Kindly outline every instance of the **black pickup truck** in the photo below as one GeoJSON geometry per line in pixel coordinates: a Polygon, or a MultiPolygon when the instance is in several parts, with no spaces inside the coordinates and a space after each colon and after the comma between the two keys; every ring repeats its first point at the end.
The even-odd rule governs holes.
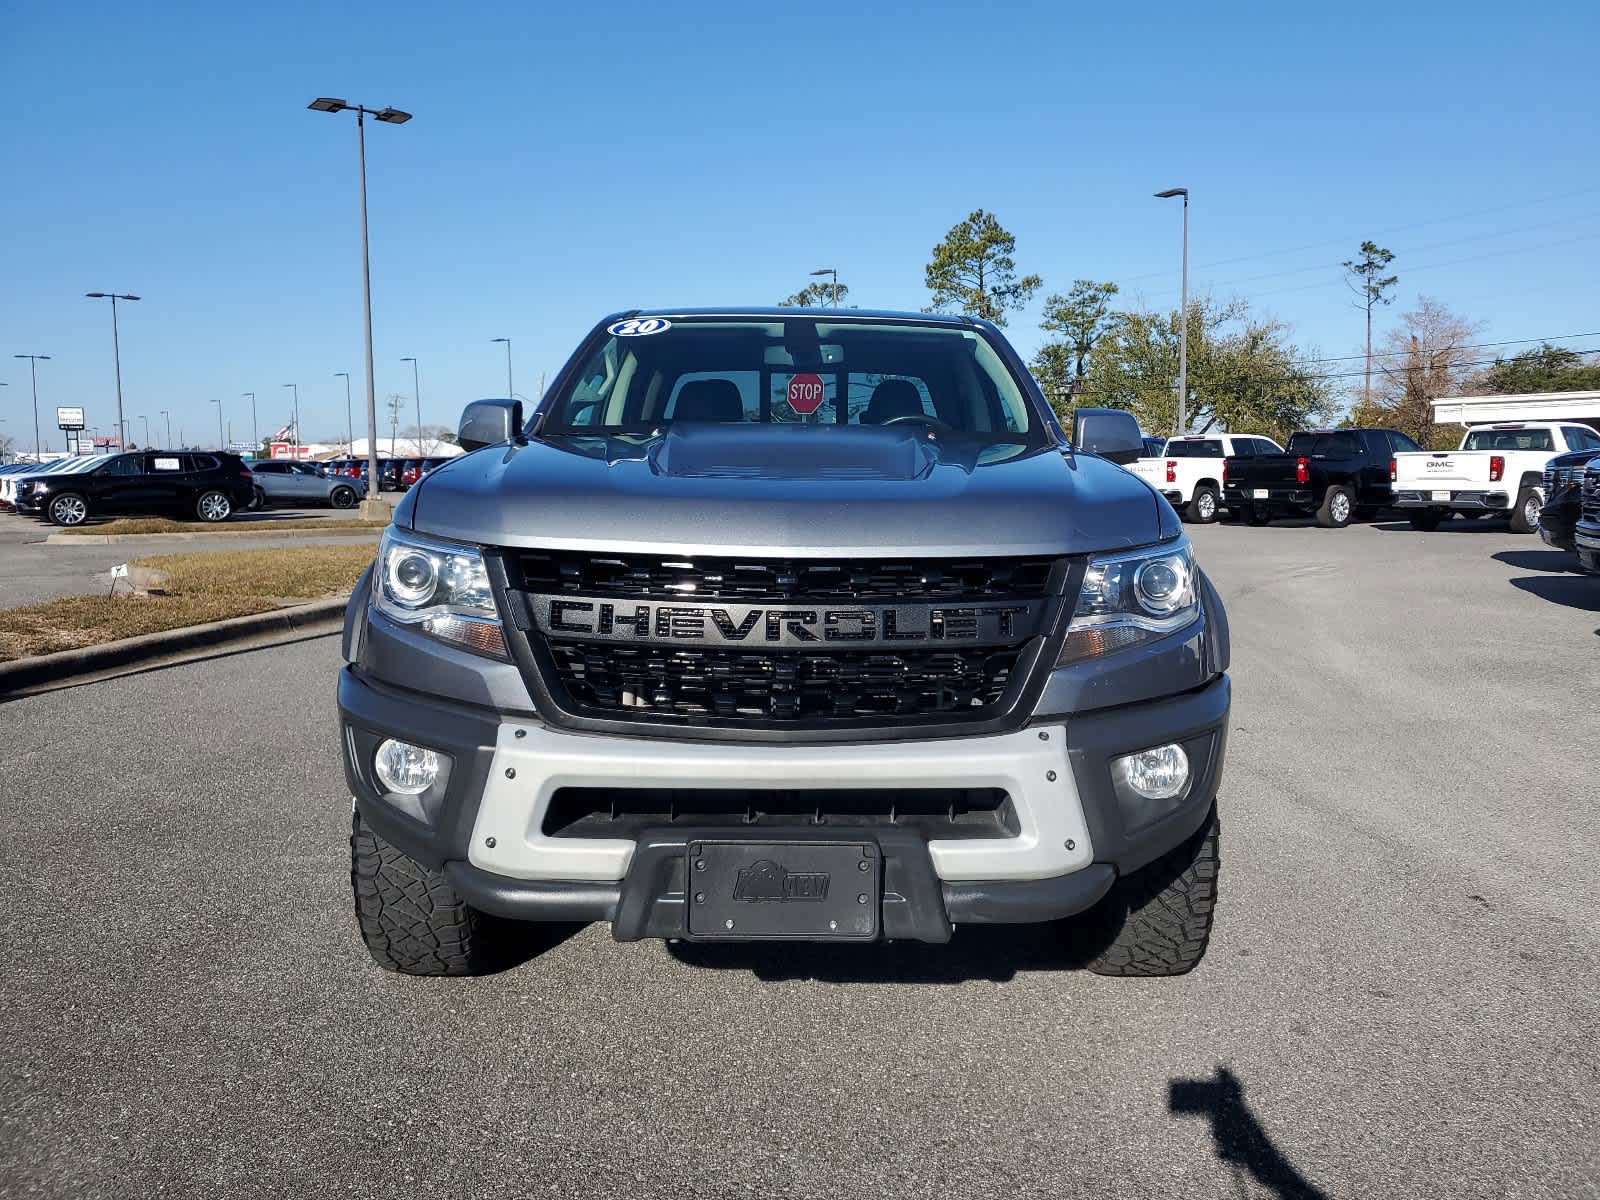
{"type": "Polygon", "coordinates": [[[1225,503],[1233,515],[1244,515],[1253,525],[1265,525],[1275,516],[1314,515],[1319,526],[1340,529],[1356,518],[1369,520],[1391,501],[1391,463],[1394,452],[1421,449],[1400,431],[1381,429],[1339,429],[1294,432],[1284,453],[1229,459],[1226,464],[1225,503]]]}

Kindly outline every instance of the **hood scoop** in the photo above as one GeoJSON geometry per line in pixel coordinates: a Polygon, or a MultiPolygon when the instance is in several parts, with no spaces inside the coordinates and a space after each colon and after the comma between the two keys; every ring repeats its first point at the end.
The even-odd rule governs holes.
{"type": "Polygon", "coordinates": [[[680,478],[744,478],[774,480],[865,481],[909,481],[927,477],[941,461],[940,448],[925,430],[795,425],[705,423],[673,426],[653,449],[649,460],[656,475],[680,478]]]}

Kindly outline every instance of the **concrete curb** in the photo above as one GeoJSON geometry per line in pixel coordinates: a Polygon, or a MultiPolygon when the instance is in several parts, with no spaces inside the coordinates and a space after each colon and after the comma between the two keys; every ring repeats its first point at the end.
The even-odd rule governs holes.
{"type": "Polygon", "coordinates": [[[384,533],[382,529],[365,529],[353,528],[320,530],[312,528],[284,529],[261,528],[194,532],[107,535],[52,533],[43,540],[46,545],[64,545],[163,544],[169,542],[202,541],[216,539],[240,539],[275,538],[293,540],[324,538],[359,538],[370,536],[374,541],[384,533]]]}
{"type": "Polygon", "coordinates": [[[136,637],[73,650],[0,663],[0,699],[8,699],[185,662],[225,653],[328,635],[341,630],[347,598],[338,598],[136,637]]]}

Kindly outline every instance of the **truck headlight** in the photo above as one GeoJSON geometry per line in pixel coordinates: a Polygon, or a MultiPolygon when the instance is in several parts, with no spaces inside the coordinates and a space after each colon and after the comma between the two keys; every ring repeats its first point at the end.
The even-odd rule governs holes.
{"type": "Polygon", "coordinates": [[[371,590],[372,606],[393,620],[416,627],[436,639],[489,657],[508,658],[503,633],[480,551],[472,547],[438,541],[412,533],[401,532],[390,526],[382,536],[371,590]]]}
{"type": "Polygon", "coordinates": [[[1066,665],[1102,655],[1180,630],[1195,621],[1199,614],[1194,553],[1188,538],[1184,537],[1158,547],[1092,558],[1088,567],[1057,665],[1066,665]]]}

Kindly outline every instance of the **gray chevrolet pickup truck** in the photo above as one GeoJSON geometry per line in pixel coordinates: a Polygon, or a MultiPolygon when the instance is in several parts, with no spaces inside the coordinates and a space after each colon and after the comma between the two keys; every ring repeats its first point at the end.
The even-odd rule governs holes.
{"type": "Polygon", "coordinates": [[[964,317],[793,308],[620,312],[594,327],[527,419],[515,401],[476,401],[461,416],[462,455],[408,491],[347,611],[338,695],[344,762],[353,799],[352,878],[360,934],[380,966],[418,976],[475,974],[514,959],[522,922],[609,922],[615,939],[949,941],[956,924],[1048,922],[1066,961],[1109,975],[1177,975],[1202,960],[1212,923],[1219,853],[1216,805],[1231,705],[1227,617],[1168,501],[1119,465],[1143,452],[1136,424],[1125,414],[1089,409],[1066,434],[1014,350],[992,324],[964,317]]]}

